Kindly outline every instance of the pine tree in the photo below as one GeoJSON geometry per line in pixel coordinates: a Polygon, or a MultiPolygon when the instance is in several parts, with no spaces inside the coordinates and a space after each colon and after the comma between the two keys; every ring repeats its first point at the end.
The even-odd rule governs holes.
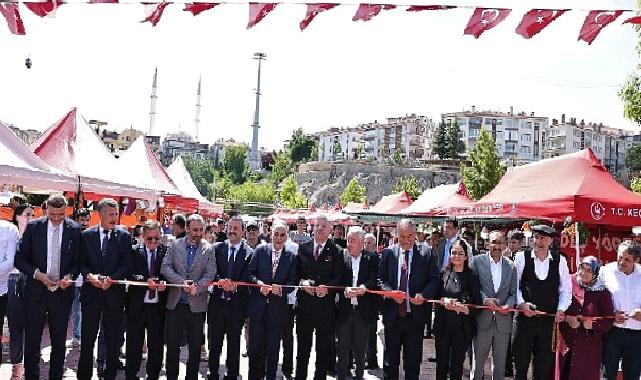
{"type": "Polygon", "coordinates": [[[398,193],[404,191],[414,200],[418,198],[422,194],[423,190],[420,186],[415,176],[411,174],[409,177],[401,178],[396,184],[393,189],[393,193],[398,193]]]}
{"type": "Polygon", "coordinates": [[[461,154],[465,152],[465,146],[464,142],[460,140],[459,133],[460,135],[460,129],[457,121],[453,121],[455,122],[447,127],[446,138],[446,143],[447,157],[453,159],[460,159],[461,154]]]}
{"type": "Polygon", "coordinates": [[[436,134],[436,138],[434,142],[434,152],[439,155],[439,159],[444,159],[448,158],[447,153],[447,128],[444,120],[442,120],[437,129],[436,134]]]}
{"type": "Polygon", "coordinates": [[[468,160],[470,164],[469,168],[465,163],[461,163],[461,174],[465,185],[471,198],[477,200],[484,196],[492,190],[500,180],[503,174],[503,169],[500,164],[500,159],[497,152],[495,143],[489,131],[481,129],[475,147],[469,151],[468,160]]]}
{"type": "Polygon", "coordinates": [[[366,200],[365,193],[366,192],[365,187],[359,184],[357,178],[353,177],[348,184],[340,197],[340,201],[342,205],[347,205],[348,202],[362,203],[366,200]]]}

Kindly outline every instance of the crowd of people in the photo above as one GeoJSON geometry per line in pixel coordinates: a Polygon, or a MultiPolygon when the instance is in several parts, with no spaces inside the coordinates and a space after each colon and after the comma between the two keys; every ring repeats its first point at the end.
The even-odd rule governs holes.
{"type": "Polygon", "coordinates": [[[325,216],[319,214],[310,226],[303,217],[291,226],[278,219],[270,223],[245,222],[239,217],[206,222],[200,214],[174,215],[170,234],[156,221],[150,220],[130,231],[118,225],[120,205],[107,197],[94,205],[101,219],[97,226],[89,226],[90,212],[82,208],[75,213],[75,221],[66,217],[67,199],[55,193],[46,200],[45,217],[33,220],[33,207],[25,203],[15,206],[13,222],[0,221],[0,331],[6,314],[9,323],[12,378],[39,379],[44,326],[48,326],[51,348],[48,379],[63,378],[68,325],[73,323],[72,345],[80,347],[77,379],[91,379],[95,367],[100,377],[111,380],[123,368],[127,379],[138,379],[144,350],[146,354],[145,378],[158,379],[164,364],[166,379],[178,379],[181,346],[188,345],[187,371],[180,378],[197,379],[201,359],[205,356],[209,367],[208,379],[218,379],[222,348],[226,342],[225,380],[239,377],[241,355],[249,357],[248,379],[275,379],[282,350],[281,372],[285,378],[307,379],[312,347],[315,351],[314,379],[325,379],[329,373],[340,379],[362,379],[366,368],[378,368],[376,336],[383,338],[383,378],[399,379],[402,353],[404,379],[419,380],[424,338],[434,338],[437,379],[461,379],[466,358],[470,358],[472,378],[549,380],[557,369],[562,379],[615,379],[621,367],[624,380],[639,379],[641,372],[641,250],[635,242],[625,240],[618,248],[617,261],[604,265],[591,255],[583,258],[576,274],[570,274],[566,258],[553,247],[554,228],[544,225],[533,226],[533,244],[526,244],[520,231],[492,231],[483,242],[459,229],[458,220],[447,220],[429,235],[410,219],[403,219],[378,239],[367,226],[333,226],[325,216]],[[484,366],[491,352],[492,374],[484,373],[484,366]],[[240,353],[244,329],[247,353],[240,353]],[[125,347],[125,365],[118,358],[125,347]],[[379,333],[379,315],[384,329],[379,333]],[[93,356],[98,341],[98,359],[93,356]]]}

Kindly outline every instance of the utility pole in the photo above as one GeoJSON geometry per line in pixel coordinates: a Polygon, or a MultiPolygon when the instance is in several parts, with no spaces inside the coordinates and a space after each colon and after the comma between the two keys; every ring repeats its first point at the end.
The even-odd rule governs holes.
{"type": "Polygon", "coordinates": [[[258,60],[258,68],[256,93],[256,100],[254,116],[252,127],[253,131],[251,151],[249,157],[249,165],[251,170],[256,171],[261,170],[261,162],[260,155],[258,151],[258,131],[260,127],[259,124],[259,112],[260,94],[261,96],[260,88],[261,70],[261,66],[262,60],[266,60],[266,54],[264,53],[258,52],[254,54],[253,59],[258,60]]]}

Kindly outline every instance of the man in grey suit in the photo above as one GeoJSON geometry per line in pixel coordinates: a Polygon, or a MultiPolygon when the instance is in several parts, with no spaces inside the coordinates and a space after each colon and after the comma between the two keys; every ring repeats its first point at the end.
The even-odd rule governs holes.
{"type": "Polygon", "coordinates": [[[471,269],[475,272],[480,282],[483,304],[490,308],[481,311],[477,318],[477,333],[473,343],[474,349],[473,380],[483,380],[483,373],[484,365],[491,347],[492,355],[493,380],[503,380],[509,339],[512,328],[512,316],[508,309],[513,308],[516,302],[517,282],[515,265],[511,260],[503,255],[506,245],[505,237],[501,231],[492,231],[489,236],[489,253],[474,257],[470,264],[471,269]]]}
{"type": "Polygon", "coordinates": [[[161,269],[161,273],[170,284],[181,284],[183,287],[171,287],[168,293],[166,323],[167,339],[166,372],[167,380],[178,380],[179,368],[180,341],[186,325],[189,348],[189,354],[185,379],[192,380],[197,379],[200,360],[204,324],[208,301],[208,287],[214,279],[216,272],[216,263],[208,243],[202,239],[204,230],[204,220],[199,214],[192,214],[187,219],[187,235],[183,238],[177,239],[171,244],[163,261],[161,269]]]}

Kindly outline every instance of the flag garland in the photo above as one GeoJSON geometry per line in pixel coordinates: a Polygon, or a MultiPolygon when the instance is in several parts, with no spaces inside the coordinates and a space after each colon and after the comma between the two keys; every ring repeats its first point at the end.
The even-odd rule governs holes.
{"type": "MultiPolygon", "coordinates": [[[[478,38],[485,32],[497,26],[509,16],[513,9],[444,5],[403,5],[360,3],[352,19],[354,21],[370,21],[383,10],[390,10],[400,7],[407,7],[407,12],[418,12],[436,10],[446,10],[458,8],[474,10],[463,33],[478,38]]],[[[632,9],[611,9],[607,10],[589,10],[579,33],[578,40],[584,41],[590,46],[602,30],[626,12],[634,12],[635,16],[626,18],[623,24],[641,25],[641,17],[632,9]]],[[[515,32],[529,40],[566,12],[579,9],[533,9],[524,14],[515,32]]],[[[29,10],[40,17],[54,17],[57,10],[62,4],[102,4],[106,3],[117,4],[119,0],[47,0],[22,2],[29,10]]],[[[18,0],[1,0],[0,5],[0,13],[4,18],[11,33],[15,35],[26,35],[25,28],[20,13],[18,0]]],[[[249,3],[249,19],[246,29],[251,29],[265,18],[279,3],[249,3]]],[[[160,2],[141,2],[145,7],[145,19],[140,22],[150,22],[154,27],[159,23],[167,6],[174,3],[164,0],[160,2]]],[[[338,3],[295,3],[307,5],[306,15],[300,23],[300,29],[305,30],[318,14],[344,4],[338,3]]],[[[208,2],[184,2],[178,1],[184,5],[183,11],[189,12],[196,16],[225,2],[212,3],[208,2]]],[[[137,0],[124,0],[129,4],[137,0]]]]}

